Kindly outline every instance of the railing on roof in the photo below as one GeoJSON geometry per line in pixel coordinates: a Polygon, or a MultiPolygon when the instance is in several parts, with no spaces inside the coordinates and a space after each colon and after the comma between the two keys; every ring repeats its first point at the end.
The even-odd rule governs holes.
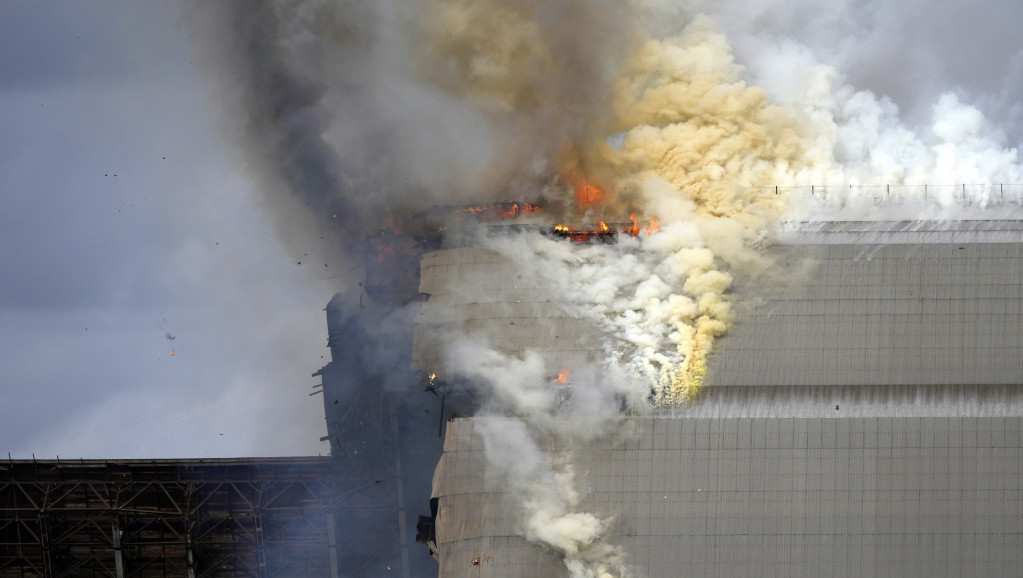
{"type": "Polygon", "coordinates": [[[827,185],[748,187],[748,190],[760,191],[773,189],[776,194],[796,195],[824,203],[831,203],[843,205],[856,200],[868,200],[877,205],[913,202],[946,206],[953,204],[963,206],[1023,206],[1023,184],[973,184],[964,183],[949,185],[932,185],[928,184],[916,185],[827,185]]]}

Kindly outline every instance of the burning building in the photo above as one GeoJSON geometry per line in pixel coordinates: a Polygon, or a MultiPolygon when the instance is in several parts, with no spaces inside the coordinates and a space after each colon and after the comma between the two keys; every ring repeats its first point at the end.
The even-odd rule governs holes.
{"type": "MultiPolygon", "coordinates": [[[[351,478],[353,572],[380,571],[382,563],[435,553],[442,575],[573,576],[835,573],[1008,573],[1019,560],[1018,493],[1011,453],[1017,451],[1019,367],[1017,225],[976,210],[967,222],[959,203],[980,209],[1014,197],[966,183],[1020,182],[1018,157],[977,110],[950,94],[939,96],[924,131],[904,123],[892,101],[848,84],[845,75],[784,34],[764,42],[758,31],[772,20],[759,10],[722,9],[720,20],[753,15],[738,57],[710,2],[668,10],[664,3],[438,1],[415,8],[389,5],[378,12],[272,3],[260,11],[223,7],[225,26],[203,37],[232,63],[223,68],[245,152],[264,171],[270,199],[283,186],[315,214],[337,220],[339,254],[365,262],[365,279],[329,305],[333,362],[321,370],[331,452],[351,478]],[[800,199],[842,196],[814,183],[842,183],[850,211],[810,211],[805,225],[800,199]],[[910,190],[906,219],[872,209],[875,192],[901,204],[910,190]],[[368,236],[388,215],[400,228],[368,236]],[[410,537],[414,513],[419,538],[431,549],[416,549],[410,537]],[[534,204],[494,202],[505,196],[538,201],[534,204]]],[[[314,228],[284,226],[296,238],[314,228]]]]}
{"type": "Polygon", "coordinates": [[[539,273],[501,247],[509,236],[555,243],[580,258],[590,250],[629,252],[630,246],[572,243],[572,237],[550,237],[546,227],[491,222],[472,235],[457,233],[420,253],[418,294],[404,330],[410,347],[402,353],[420,380],[397,393],[379,440],[419,440],[412,451],[395,441],[394,456],[419,455],[419,471],[406,469],[401,482],[421,495],[415,503],[404,497],[404,548],[411,542],[412,512],[420,513],[418,538],[439,561],[441,575],[537,576],[672,575],[681,571],[710,575],[860,574],[870,572],[910,575],[1002,574],[1020,564],[1019,456],[1023,418],[1023,368],[1016,353],[1023,347],[1023,228],[1018,220],[909,221],[823,221],[786,224],[767,253],[771,268],[737,278],[731,289],[737,319],[709,357],[704,385],[684,404],[642,405],[623,391],[608,390],[591,368],[606,367],[618,340],[583,310],[569,306],[557,277],[539,273]],[[397,412],[425,407],[434,421],[404,422],[397,412]],[[484,348],[458,341],[466,335],[488,340],[484,348]],[[513,367],[508,386],[495,374],[513,367]],[[422,470],[438,455],[436,472],[422,470]],[[595,400],[591,388],[613,395],[595,400]],[[432,479],[431,501],[421,490],[432,479]]]}
{"type": "Polygon", "coordinates": [[[795,574],[1000,575],[1012,574],[1022,561],[1020,449],[1023,445],[1023,318],[1023,226],[1018,219],[954,221],[817,221],[784,225],[766,253],[773,267],[736,278],[729,290],[736,305],[734,321],[708,357],[704,384],[685,404],[654,404],[656,391],[645,391],[646,406],[601,380],[618,338],[564,296],[559,276],[542,274],[491,240],[538,241],[581,260],[593,252],[626,253],[634,249],[627,225],[608,226],[616,243],[552,235],[553,226],[513,220],[483,221],[483,230],[471,234],[454,228],[427,243],[413,238],[400,262],[417,264],[410,273],[380,262],[379,286],[367,283],[361,308],[338,296],[326,308],[332,361],[319,372],[332,457],[224,460],[14,461],[0,466],[0,576],[379,576],[484,576],[791,575],[795,574]],[[488,336],[486,347],[452,346],[463,335],[488,336]],[[508,392],[499,378],[510,362],[518,392],[508,392]]]}
{"type": "MultiPolygon", "coordinates": [[[[604,576],[697,574],[1011,574],[1020,562],[1021,233],[1018,219],[934,220],[961,200],[982,207],[1021,195],[988,186],[974,195],[966,183],[1021,182],[1018,155],[978,111],[951,94],[935,95],[904,124],[892,99],[847,84],[849,78],[905,76],[907,85],[928,78],[878,69],[847,75],[815,56],[786,26],[813,30],[830,48],[869,45],[874,36],[852,34],[842,43],[820,24],[882,22],[830,4],[822,18],[789,3],[437,0],[422,2],[189,2],[181,15],[225,104],[214,125],[242,151],[243,190],[252,184],[289,252],[315,255],[345,292],[326,305],[331,362],[319,370],[331,458],[306,464],[330,490],[289,474],[289,463],[202,464],[13,462],[0,467],[2,575],[381,575],[430,575],[435,555],[442,575],[604,576]],[[779,232],[779,220],[792,218],[785,185],[807,184],[809,196],[827,195],[826,182],[890,196],[886,183],[923,189],[918,214],[905,221],[864,221],[872,211],[779,232]],[[390,219],[403,227],[371,234],[390,219]]],[[[829,54],[833,62],[873,62],[877,54],[829,54]]]]}
{"type": "MultiPolygon", "coordinates": [[[[792,226],[769,252],[773,270],[735,282],[739,318],[710,360],[706,384],[690,403],[649,413],[626,407],[620,418],[585,435],[576,427],[540,429],[532,455],[548,462],[532,474],[567,474],[558,464],[571,463],[571,500],[555,500],[530,513],[510,469],[529,466],[518,449],[501,447],[523,433],[502,415],[477,404],[478,416],[448,419],[445,449],[434,478],[435,514],[427,537],[439,558],[442,576],[457,575],[474,566],[492,576],[575,575],[575,567],[622,568],[640,575],[669,575],[681,567],[700,574],[787,575],[823,571],[847,575],[872,569],[904,575],[1001,573],[1019,563],[1018,464],[1023,398],[1018,352],[1023,345],[1020,317],[1023,230],[1017,221],[909,221],[901,222],[827,222],[792,226]],[[545,536],[535,517],[542,516],[555,534],[586,513],[602,526],[598,531],[545,536]]],[[[582,315],[566,312],[555,285],[538,283],[515,260],[483,247],[456,246],[426,252],[421,261],[420,289],[430,297],[416,315],[411,356],[413,369],[441,373],[453,362],[442,344],[454,335],[486,335],[496,340],[494,349],[519,358],[541,350],[547,368],[595,365],[606,352],[606,336],[582,315]]],[[[482,374],[462,385],[488,399],[502,397],[491,377],[482,374]]],[[[566,375],[553,375],[540,386],[553,391],[563,388],[566,375]]],[[[569,392],[589,385],[568,372],[569,392]]],[[[552,396],[555,404],[572,404],[570,393],[552,396]]]]}

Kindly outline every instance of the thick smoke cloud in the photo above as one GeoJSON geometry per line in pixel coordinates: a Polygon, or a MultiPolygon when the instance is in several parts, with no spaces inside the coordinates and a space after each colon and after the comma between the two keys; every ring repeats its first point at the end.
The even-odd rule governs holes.
{"type": "MultiPolygon", "coordinates": [[[[561,246],[548,239],[528,237],[491,241],[490,248],[543,281],[540,285],[558,287],[566,311],[593,321],[607,334],[605,365],[608,370],[621,370],[650,391],[653,403],[687,403],[699,389],[713,345],[733,320],[728,292],[734,273],[756,274],[770,265],[758,252],[782,216],[797,208],[809,212],[836,211],[835,203],[817,206],[809,195],[798,196],[795,187],[842,190],[837,207],[873,204],[861,191],[863,186],[1019,182],[1018,155],[976,110],[948,92],[934,102],[929,126],[917,131],[901,119],[894,101],[853,87],[835,67],[819,61],[810,48],[790,38],[771,38],[758,44],[767,47],[746,66],[740,65],[719,22],[709,16],[683,10],[674,29],[658,19],[658,29],[629,37],[629,58],[621,60],[615,81],[606,87],[609,106],[575,118],[589,122],[587,130],[560,131],[552,124],[553,139],[536,138],[541,152],[553,141],[561,154],[551,157],[611,191],[611,206],[602,207],[605,214],[619,216],[632,212],[660,222],[660,229],[614,248],[561,246]],[[756,76],[776,88],[774,93],[749,83],[756,76]]],[[[482,375],[472,367],[487,355],[463,356],[464,374],[492,386],[501,412],[515,415],[532,429],[577,435],[568,419],[559,422],[559,408],[538,389],[546,385],[536,356],[527,354],[524,362],[514,358],[482,375]],[[516,391],[529,395],[531,411],[508,397],[507,376],[522,377],[516,391]],[[534,371],[520,371],[520,363],[529,363],[534,371]]],[[[545,91],[539,103],[530,83],[534,59],[496,58],[492,46],[484,45],[474,55],[457,54],[460,63],[501,65],[459,77],[458,91],[518,115],[564,108],[558,90],[545,91]]],[[[597,575],[609,568],[625,574],[619,553],[609,546],[609,559],[576,566],[561,534],[537,532],[542,492],[529,483],[537,474],[526,477],[505,476],[513,491],[523,494],[524,535],[561,553],[576,576],[597,575]]],[[[933,213],[951,215],[963,201],[983,206],[991,202],[988,188],[964,200],[945,188],[922,200],[933,213]]],[[[537,451],[527,437],[513,450],[492,440],[488,448],[497,463],[537,451]]],[[[544,40],[525,23],[518,23],[519,38],[529,40],[531,54],[544,54],[544,40]]],[[[461,46],[458,25],[447,29],[446,44],[461,46]]],[[[485,33],[489,39],[510,34],[503,28],[485,33]]],[[[579,539],[591,542],[595,537],[579,526],[579,539]]],[[[502,18],[502,26],[515,27],[517,18],[502,18]]],[[[650,17],[639,9],[630,24],[650,17]]],[[[548,464],[543,471],[550,478],[559,470],[548,464]]]]}
{"type": "Polygon", "coordinates": [[[588,1],[580,0],[502,2],[498,0],[432,0],[427,3],[424,26],[431,49],[418,59],[421,76],[427,81],[479,107],[500,133],[495,154],[478,177],[480,187],[507,191],[534,197],[538,185],[557,175],[591,169],[578,166],[574,146],[603,137],[611,87],[619,69],[641,33],[626,4],[609,0],[588,1]]]}
{"type": "Polygon", "coordinates": [[[519,2],[434,0],[422,3],[291,3],[197,5],[187,19],[206,53],[223,55],[215,75],[233,117],[232,128],[264,185],[283,238],[295,245],[314,220],[348,244],[393,217],[432,204],[544,196],[551,214],[578,222],[635,218],[647,231],[614,247],[576,247],[531,235],[480,241],[547,287],[558,287],[564,311],[592,322],[604,332],[604,360],[594,368],[575,368],[575,393],[566,400],[548,386],[556,370],[539,353],[502,351],[500,335],[456,335],[448,348],[448,372],[475,381],[490,400],[494,431],[486,440],[493,464],[523,463],[503,473],[522,508],[522,535],[561,554],[573,576],[627,576],[627,561],[607,538],[612,521],[580,510],[570,464],[552,464],[537,447],[536,435],[598,436],[612,432],[621,406],[640,412],[660,404],[690,403],[699,388],[715,343],[734,320],[728,289],[735,275],[757,275],[771,266],[761,253],[781,219],[833,217],[845,210],[876,211],[873,191],[895,189],[905,211],[954,218],[964,203],[983,208],[1003,202],[988,185],[1020,182],[1023,171],[1006,135],[1019,136],[1015,123],[997,130],[990,115],[1004,123],[1019,116],[1020,55],[985,35],[972,50],[998,49],[1014,62],[1004,77],[956,68],[953,44],[936,39],[900,50],[898,40],[916,28],[949,31],[967,7],[938,11],[919,2],[691,0],[519,2]],[[604,202],[578,204],[574,191],[583,182],[603,190],[604,202]],[[966,78],[973,90],[944,83],[949,78],[966,78]]]}
{"type": "MultiPolygon", "coordinates": [[[[332,270],[357,269],[358,245],[365,235],[390,227],[432,204],[497,199],[506,191],[480,188],[471,175],[484,163],[495,143],[489,126],[460,100],[424,82],[415,69],[413,46],[421,37],[417,12],[398,3],[303,1],[280,0],[253,5],[247,2],[185,2],[181,18],[196,47],[196,56],[220,105],[220,127],[226,139],[240,151],[259,187],[256,191],[278,236],[296,257],[308,257],[305,261],[331,263],[332,270]]],[[[353,285],[361,271],[341,278],[338,286],[353,285]]]]}

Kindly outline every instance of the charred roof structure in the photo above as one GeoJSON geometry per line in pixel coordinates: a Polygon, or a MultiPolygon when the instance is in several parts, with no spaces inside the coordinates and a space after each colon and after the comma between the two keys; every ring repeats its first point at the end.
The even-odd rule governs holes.
{"type": "MultiPolygon", "coordinates": [[[[582,508],[612,521],[610,544],[621,549],[637,576],[698,575],[702,576],[883,575],[916,576],[1010,575],[1023,563],[1023,223],[1016,221],[800,223],[791,226],[772,250],[773,270],[733,285],[738,320],[713,353],[702,394],[690,405],[655,415],[628,417],[610,434],[594,439],[546,435],[537,443],[552,462],[573,455],[582,508]]],[[[483,451],[489,416],[452,420],[434,482],[434,540],[442,577],[470,575],[512,577],[569,576],[562,556],[525,538],[512,493],[501,476],[506,470],[483,451]]],[[[551,309],[542,290],[516,286],[514,267],[486,250],[458,249],[427,254],[422,261],[422,291],[433,294],[419,316],[412,362],[423,368],[443,364],[432,337],[439,332],[485,326],[505,336],[499,345],[510,352],[546,347],[555,358],[587,357],[592,333],[584,323],[551,309]],[[480,281],[483,289],[454,291],[438,286],[437,278],[480,281]]]]}

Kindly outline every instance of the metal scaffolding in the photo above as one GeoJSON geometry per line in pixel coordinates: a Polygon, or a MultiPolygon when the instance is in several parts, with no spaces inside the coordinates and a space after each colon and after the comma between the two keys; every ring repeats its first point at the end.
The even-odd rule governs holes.
{"type": "Polygon", "coordinates": [[[68,461],[15,460],[0,464],[0,578],[31,577],[59,578],[66,577],[242,577],[300,576],[337,578],[340,565],[333,525],[338,497],[336,467],[328,458],[304,457],[259,459],[68,461]]]}

